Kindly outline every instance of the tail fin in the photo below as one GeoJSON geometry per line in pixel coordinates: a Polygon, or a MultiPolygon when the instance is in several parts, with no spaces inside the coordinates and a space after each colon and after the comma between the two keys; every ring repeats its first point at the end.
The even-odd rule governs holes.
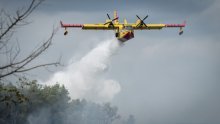
{"type": "MultiPolygon", "coordinates": [[[[114,19],[118,17],[117,12],[115,9],[114,14],[114,19]]],[[[119,22],[117,18],[114,22],[116,24],[120,23],[119,22]]]]}

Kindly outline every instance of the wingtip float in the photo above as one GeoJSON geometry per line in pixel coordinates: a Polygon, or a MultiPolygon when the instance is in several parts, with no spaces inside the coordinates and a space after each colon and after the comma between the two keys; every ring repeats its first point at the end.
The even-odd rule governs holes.
{"type": "Polygon", "coordinates": [[[181,24],[147,24],[143,21],[148,18],[148,15],[144,17],[146,18],[141,19],[137,14],[136,17],[138,18],[136,22],[137,23],[127,23],[127,21],[125,18],[124,23],[120,23],[118,19],[120,19],[119,18],[116,11],[114,11],[114,17],[112,20],[108,13],[107,16],[108,18],[105,23],[95,24],[65,24],[61,21],[60,20],[61,27],[65,29],[64,35],[67,35],[68,33],[67,28],[80,28],[84,30],[114,30],[115,32],[115,37],[119,40],[123,42],[124,42],[133,38],[134,38],[134,30],[155,30],[165,28],[179,28],[179,35],[182,35],[183,33],[183,29],[186,25],[186,21],[185,21],[181,24]]]}

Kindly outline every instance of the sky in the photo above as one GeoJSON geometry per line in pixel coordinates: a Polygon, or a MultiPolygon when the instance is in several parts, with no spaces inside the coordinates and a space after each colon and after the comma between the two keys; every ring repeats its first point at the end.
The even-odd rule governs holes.
{"type": "MultiPolygon", "coordinates": [[[[135,31],[135,38],[130,40],[117,50],[117,51],[110,59],[108,65],[108,69],[104,74],[105,78],[114,79],[120,84],[120,91],[112,98],[110,102],[118,107],[121,114],[127,116],[132,113],[135,116],[137,124],[159,124],[163,123],[168,124],[220,124],[220,89],[220,35],[219,26],[220,18],[219,14],[220,8],[220,0],[135,0],[93,0],[89,1],[83,0],[46,0],[28,19],[31,23],[25,27],[19,28],[14,37],[19,40],[20,45],[22,49],[22,55],[24,55],[33,49],[41,41],[45,40],[50,34],[53,28],[59,27],[59,21],[61,20],[66,23],[77,23],[81,24],[88,23],[98,23],[105,22],[107,12],[112,16],[114,10],[118,10],[119,19],[121,22],[125,18],[131,23],[136,21],[136,14],[143,18],[147,15],[149,16],[144,23],[182,23],[185,19],[188,23],[184,29],[184,35],[178,36],[178,29],[165,29],[157,31],[135,31]]],[[[67,66],[50,69],[50,72],[40,69],[34,70],[29,77],[43,81],[47,81],[53,74],[66,68],[71,63],[75,63],[92,50],[99,44],[114,37],[114,31],[85,31],[78,29],[68,29],[69,35],[63,37],[63,30],[60,27],[53,40],[53,44],[46,54],[37,59],[34,63],[41,63],[55,61],[62,55],[62,62],[67,66]]],[[[0,7],[12,12],[16,9],[28,4],[29,0],[0,0],[0,7]]]]}

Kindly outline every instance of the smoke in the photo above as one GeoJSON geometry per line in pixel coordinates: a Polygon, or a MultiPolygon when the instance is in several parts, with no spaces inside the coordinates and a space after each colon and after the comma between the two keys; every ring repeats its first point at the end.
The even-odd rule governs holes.
{"type": "Polygon", "coordinates": [[[40,110],[29,115],[27,119],[28,123],[29,124],[40,124],[38,123],[43,124],[50,124],[52,122],[50,118],[51,118],[51,114],[50,109],[46,108],[44,108],[40,109],[40,110]]]}
{"type": "Polygon", "coordinates": [[[117,52],[121,45],[121,42],[120,42],[115,39],[113,39],[102,42],[93,49],[87,54],[79,60],[73,63],[66,67],[63,71],[57,72],[47,81],[47,84],[52,84],[57,83],[64,84],[65,87],[69,90],[71,98],[75,99],[79,98],[83,98],[94,101],[106,102],[111,100],[116,94],[120,92],[121,88],[120,89],[120,84],[116,80],[110,79],[105,79],[104,75],[103,74],[108,70],[108,66],[112,55],[117,52]]]}

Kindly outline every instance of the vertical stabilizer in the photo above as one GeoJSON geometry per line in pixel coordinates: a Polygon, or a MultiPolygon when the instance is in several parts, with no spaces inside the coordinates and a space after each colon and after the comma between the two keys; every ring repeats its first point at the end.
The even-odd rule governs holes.
{"type": "Polygon", "coordinates": [[[128,24],[126,19],[124,19],[124,24],[128,24]]]}
{"type": "MultiPolygon", "coordinates": [[[[117,12],[115,9],[114,14],[114,19],[118,17],[117,12]]],[[[120,23],[119,22],[117,18],[114,22],[116,24],[120,23]]]]}

